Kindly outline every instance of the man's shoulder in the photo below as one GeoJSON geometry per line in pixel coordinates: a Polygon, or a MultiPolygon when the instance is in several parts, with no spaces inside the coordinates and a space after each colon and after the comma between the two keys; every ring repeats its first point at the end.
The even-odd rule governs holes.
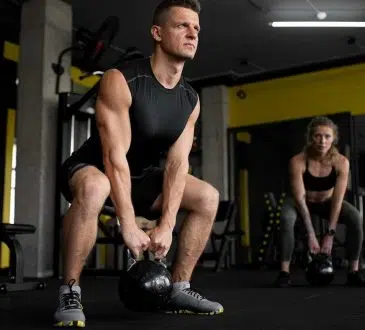
{"type": "Polygon", "coordinates": [[[125,78],[128,83],[140,77],[147,75],[147,70],[148,58],[140,58],[142,59],[137,59],[127,62],[121,64],[115,67],[115,69],[121,72],[125,78]]]}
{"type": "Polygon", "coordinates": [[[195,107],[199,98],[199,94],[198,93],[195,89],[189,82],[187,78],[183,76],[182,79],[181,83],[189,98],[194,107],[195,107]]]}
{"type": "Polygon", "coordinates": [[[198,96],[198,92],[196,90],[192,85],[189,80],[189,79],[184,76],[182,76],[182,82],[183,86],[187,89],[192,93],[197,96],[198,96]]]}

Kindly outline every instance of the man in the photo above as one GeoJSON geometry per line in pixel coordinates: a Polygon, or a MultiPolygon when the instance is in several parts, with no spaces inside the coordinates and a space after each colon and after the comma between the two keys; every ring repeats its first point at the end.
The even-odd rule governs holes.
{"type": "Polygon", "coordinates": [[[336,146],[338,139],[338,129],[334,122],[327,117],[316,117],[309,123],[307,131],[307,142],[303,151],[293,156],[290,161],[289,167],[292,196],[287,198],[283,203],[281,215],[281,269],[275,283],[279,287],[291,287],[290,261],[294,248],[294,228],[298,215],[302,220],[306,230],[308,241],[308,247],[311,253],[315,254],[320,252],[326,254],[331,255],[334,238],[338,222],[347,225],[346,245],[349,268],[347,284],[351,286],[364,286],[365,282],[359,271],[359,260],[361,252],[363,239],[363,220],[359,211],[352,205],[344,199],[348,182],[349,170],[349,160],[339,152],[336,146]],[[328,221],[328,231],[320,243],[317,238],[312,223],[312,215],[320,216],[328,221]]]}
{"type": "Polygon", "coordinates": [[[165,311],[172,313],[195,313],[211,315],[224,312],[222,305],[208,300],[190,288],[191,275],[209,237],[219,203],[219,194],[212,186],[188,174],[188,159],[194,136],[194,127],[200,111],[199,97],[182,76],[185,61],[194,58],[198,44],[200,3],[196,0],[163,0],[156,9],[151,30],[155,50],[150,58],[134,61],[119,69],[112,69],[106,72],[101,80],[96,103],[96,120],[97,132],[63,164],[63,175],[62,182],[66,183],[62,190],[65,198],[72,203],[64,219],[64,282],[59,291],[59,306],[55,314],[56,326],[85,326],[85,318],[81,303],[81,291],[79,279],[82,268],[95,242],[97,231],[97,217],[104,204],[111,201],[120,223],[120,231],[126,245],[136,257],[148,248],[158,258],[164,258],[170,249],[178,209],[183,209],[189,212],[181,228],[176,259],[172,268],[174,287],[165,311]],[[152,217],[151,212],[160,212],[159,225],[148,234],[138,228],[135,221],[137,215],[152,217]],[[164,168],[159,167],[161,155],[166,155],[164,168]]]}

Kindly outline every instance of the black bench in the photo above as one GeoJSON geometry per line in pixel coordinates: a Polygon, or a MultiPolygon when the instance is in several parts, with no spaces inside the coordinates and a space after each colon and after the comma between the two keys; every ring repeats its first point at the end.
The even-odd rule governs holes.
{"type": "Polygon", "coordinates": [[[0,282],[0,292],[29,291],[27,290],[42,289],[45,287],[45,283],[41,281],[24,281],[24,268],[23,249],[17,237],[18,235],[25,234],[32,234],[37,230],[33,225],[23,224],[16,224],[0,223],[0,241],[7,245],[10,251],[10,259],[8,281],[3,283],[0,282]]]}

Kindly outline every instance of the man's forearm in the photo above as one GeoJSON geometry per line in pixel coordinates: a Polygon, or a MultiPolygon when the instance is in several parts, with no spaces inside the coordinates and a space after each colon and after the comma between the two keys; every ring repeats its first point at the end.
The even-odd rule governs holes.
{"type": "Polygon", "coordinates": [[[299,213],[303,221],[307,231],[307,233],[309,236],[315,234],[311,218],[309,210],[307,206],[305,198],[303,198],[305,197],[301,198],[296,201],[299,213]]]}
{"type": "Polygon", "coordinates": [[[110,181],[111,187],[111,198],[113,202],[115,208],[116,214],[121,224],[135,224],[135,215],[131,197],[131,179],[130,172],[127,159],[117,166],[110,164],[106,165],[106,173],[110,181]]]}
{"type": "Polygon", "coordinates": [[[162,215],[160,223],[162,225],[167,225],[171,230],[175,227],[176,221],[176,217],[180,207],[183,194],[185,188],[186,178],[188,171],[189,165],[187,161],[179,162],[181,161],[167,161],[165,168],[163,190],[162,215]]]}

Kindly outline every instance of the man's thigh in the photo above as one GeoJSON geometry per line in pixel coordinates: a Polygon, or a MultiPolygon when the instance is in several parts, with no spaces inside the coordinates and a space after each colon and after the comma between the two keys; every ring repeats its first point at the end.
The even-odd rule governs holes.
{"type": "MultiPolygon", "coordinates": [[[[193,211],[199,209],[200,205],[204,202],[204,199],[208,198],[210,193],[217,191],[210,184],[200,179],[188,174],[186,180],[186,182],[181,202],[180,209],[186,211],[193,211]]],[[[155,210],[161,210],[162,206],[162,197],[160,194],[154,203],[153,208],[155,210]]]]}

